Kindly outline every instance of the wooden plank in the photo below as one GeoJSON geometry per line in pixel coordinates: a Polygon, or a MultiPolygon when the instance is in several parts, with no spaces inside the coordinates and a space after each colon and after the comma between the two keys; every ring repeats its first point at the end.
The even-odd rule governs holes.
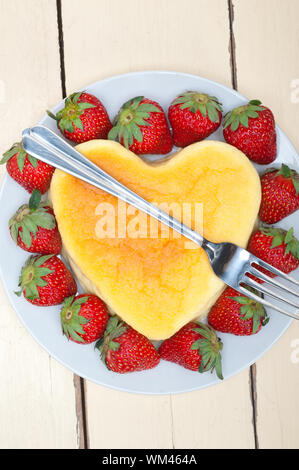
{"type": "Polygon", "coordinates": [[[230,67],[228,55],[229,39],[227,4],[222,0],[213,0],[208,2],[208,9],[206,0],[187,0],[183,8],[180,0],[128,0],[124,2],[117,0],[87,0],[83,3],[79,0],[64,0],[62,4],[67,88],[69,92],[99,79],[121,73],[146,70],[172,70],[198,74],[221,82],[230,86],[230,67]]]}
{"type": "MultiPolygon", "coordinates": [[[[159,69],[182,71],[202,75],[231,86],[229,46],[230,39],[227,3],[222,0],[212,0],[208,3],[204,0],[186,0],[183,9],[181,0],[128,0],[124,2],[113,0],[88,0],[84,4],[78,0],[64,0],[62,10],[66,79],[68,93],[104,77],[131,71],[159,69]]],[[[132,395],[109,390],[86,381],[87,411],[87,420],[90,446],[99,448],[112,447],[128,448],[141,447],[155,448],[184,447],[250,447],[254,446],[248,370],[227,383],[202,391],[173,397],[132,395]],[[202,432],[200,423],[203,423],[208,432],[202,432]],[[228,422],[230,431],[226,431],[228,422]]]]}
{"type": "Polygon", "coordinates": [[[144,448],[155,449],[165,449],[172,448],[172,422],[170,402],[170,396],[150,396],[133,394],[120,392],[99,386],[86,381],[86,392],[87,418],[89,442],[90,448],[111,449],[117,448],[126,449],[144,448]]]}
{"type": "Polygon", "coordinates": [[[261,448],[279,448],[283,449],[292,448],[299,449],[299,427],[298,418],[299,408],[298,399],[299,377],[299,323],[295,321],[277,344],[257,363],[257,375],[256,379],[257,395],[257,431],[259,446],[261,448]]]}
{"type": "MultiPolygon", "coordinates": [[[[298,23],[299,3],[293,0],[287,0],[283,2],[276,0],[252,0],[248,2],[240,0],[235,0],[233,28],[236,42],[237,72],[239,91],[251,98],[259,98],[272,109],[276,117],[277,122],[288,135],[298,150],[299,146],[298,123],[299,59],[298,54],[299,32],[298,23]]],[[[297,397],[297,392],[299,384],[298,363],[296,349],[299,344],[299,324],[294,322],[278,344],[257,363],[256,389],[257,393],[257,431],[260,448],[298,448],[299,440],[299,423],[297,417],[299,413],[299,403],[297,397]]]]}
{"type": "MultiPolygon", "coordinates": [[[[0,392],[1,396],[0,411],[1,418],[0,435],[0,448],[76,448],[78,445],[73,374],[48,356],[23,327],[10,305],[1,284],[0,291],[0,309],[1,313],[0,336],[0,392]]],[[[19,140],[22,129],[36,122],[44,113],[45,109],[55,104],[60,98],[61,94],[56,9],[56,4],[51,0],[36,1],[32,0],[0,0],[0,28],[1,32],[0,55],[0,80],[2,91],[0,102],[1,126],[1,154],[14,142],[19,140]]],[[[2,166],[1,176],[6,172],[2,166]]]]}
{"type": "Polygon", "coordinates": [[[248,370],[245,371],[223,383],[201,391],[180,395],[176,395],[172,397],[173,416],[174,426],[173,439],[175,448],[189,448],[210,449],[216,448],[231,449],[254,448],[254,438],[252,422],[252,408],[250,402],[250,387],[248,370]]]}

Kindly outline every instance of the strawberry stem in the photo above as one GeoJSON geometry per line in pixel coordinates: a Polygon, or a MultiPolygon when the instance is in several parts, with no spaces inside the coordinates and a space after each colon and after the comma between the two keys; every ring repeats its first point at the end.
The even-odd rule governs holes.
{"type": "Polygon", "coordinates": [[[250,100],[248,104],[237,107],[232,110],[225,115],[223,121],[223,127],[224,129],[230,126],[232,132],[236,131],[240,125],[242,125],[247,128],[249,127],[249,118],[254,119],[258,117],[260,112],[267,108],[261,106],[261,102],[258,100],[250,100]]]}

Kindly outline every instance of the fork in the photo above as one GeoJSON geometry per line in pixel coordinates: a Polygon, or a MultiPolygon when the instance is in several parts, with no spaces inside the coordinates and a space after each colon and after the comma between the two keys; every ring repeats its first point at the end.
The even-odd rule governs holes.
{"type": "Polygon", "coordinates": [[[23,147],[27,153],[96,187],[107,192],[142,211],[179,233],[204,249],[208,256],[210,264],[214,272],[224,283],[248,297],[293,319],[299,319],[296,311],[299,309],[299,289],[295,290],[294,286],[299,286],[299,281],[277,269],[240,247],[230,242],[214,243],[206,239],[189,227],[144,199],[116,180],[82,155],[73,147],[55,133],[46,127],[41,125],[23,130],[23,147]],[[288,282],[288,286],[260,271],[259,268],[264,268],[288,282]],[[249,288],[253,288],[259,293],[271,297],[280,303],[272,302],[252,292],[249,288]],[[298,309],[292,312],[286,305],[298,309]],[[256,281],[263,280],[263,285],[256,281]],[[254,276],[256,280],[252,279],[249,275],[254,276]]]}

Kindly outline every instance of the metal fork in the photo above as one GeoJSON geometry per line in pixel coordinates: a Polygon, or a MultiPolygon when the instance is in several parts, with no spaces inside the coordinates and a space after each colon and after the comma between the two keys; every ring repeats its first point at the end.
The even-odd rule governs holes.
{"type": "Polygon", "coordinates": [[[227,242],[221,243],[212,243],[190,228],[135,193],[123,185],[86,158],[51,130],[40,124],[32,128],[23,130],[23,146],[26,152],[31,155],[84,181],[107,192],[153,217],[203,248],[207,254],[214,273],[226,284],[243,294],[260,303],[294,319],[299,319],[295,311],[286,310],[285,303],[299,310],[299,289],[294,290],[294,286],[299,286],[299,281],[275,268],[250,253],[246,250],[232,243],[227,242]],[[257,268],[261,267],[286,280],[292,287],[287,286],[263,273],[257,268]],[[282,304],[273,303],[257,295],[245,287],[254,287],[259,292],[271,297],[282,304]],[[261,285],[247,275],[252,275],[265,282],[261,285]],[[290,293],[294,298],[289,297],[290,293]]]}

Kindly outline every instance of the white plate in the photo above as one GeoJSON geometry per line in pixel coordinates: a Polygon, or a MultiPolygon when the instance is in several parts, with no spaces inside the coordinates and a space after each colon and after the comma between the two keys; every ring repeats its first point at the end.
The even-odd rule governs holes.
{"type": "MultiPolygon", "coordinates": [[[[60,324],[60,306],[37,308],[13,293],[17,287],[20,269],[29,255],[15,245],[8,233],[8,220],[21,204],[28,201],[28,193],[6,175],[3,183],[0,196],[1,211],[0,216],[0,265],[3,282],[11,302],[21,321],[43,348],[53,357],[80,376],[100,384],[123,391],[152,394],[160,394],[177,393],[195,390],[220,382],[214,374],[207,373],[201,374],[187,370],[174,364],[163,361],[153,370],[121,375],[108,371],[100,360],[98,352],[94,350],[94,344],[84,346],[68,341],[62,334],[60,324]]],[[[83,89],[99,97],[107,109],[111,119],[115,116],[120,106],[133,96],[144,95],[159,102],[166,111],[171,101],[180,93],[187,90],[198,90],[218,97],[223,104],[224,113],[248,100],[235,91],[215,82],[197,76],[180,73],[160,71],[149,71],[122,75],[102,80],[83,89]]],[[[279,338],[291,323],[290,319],[273,311],[268,311],[271,320],[258,334],[251,337],[238,337],[228,334],[219,334],[223,341],[223,373],[225,378],[232,376],[253,363],[267,351],[279,338]]],[[[284,133],[277,126],[278,140],[278,156],[273,165],[278,166],[283,162],[299,170],[298,157],[294,148],[284,133]]],[[[294,214],[277,224],[286,228],[293,225],[299,236],[299,221],[294,214]]],[[[46,115],[40,122],[57,131],[55,122],[46,115]]],[[[211,135],[213,139],[223,140],[221,130],[211,135]]],[[[62,107],[63,101],[51,111],[55,112],[62,107]]],[[[265,171],[265,166],[257,166],[258,171],[265,171]]],[[[261,98],[257,89],[255,98],[261,98]]]]}

